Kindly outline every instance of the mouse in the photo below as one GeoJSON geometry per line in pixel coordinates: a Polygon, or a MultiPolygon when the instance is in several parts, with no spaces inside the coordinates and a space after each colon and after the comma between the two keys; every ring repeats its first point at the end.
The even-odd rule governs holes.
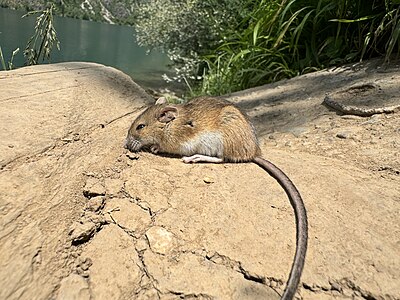
{"type": "Polygon", "coordinates": [[[132,152],[149,151],[155,154],[160,153],[182,157],[183,163],[241,163],[252,162],[258,165],[273,177],[285,191],[289,199],[295,215],[296,223],[296,249],[287,283],[281,298],[285,300],[293,299],[297,289],[304,266],[308,240],[308,224],[306,208],[298,189],[284,172],[272,163],[261,156],[261,151],[255,129],[248,116],[235,105],[227,100],[213,97],[197,97],[184,104],[169,104],[165,97],[161,97],[156,102],[145,110],[134,120],[129,129],[125,142],[125,148],[132,152]]]}

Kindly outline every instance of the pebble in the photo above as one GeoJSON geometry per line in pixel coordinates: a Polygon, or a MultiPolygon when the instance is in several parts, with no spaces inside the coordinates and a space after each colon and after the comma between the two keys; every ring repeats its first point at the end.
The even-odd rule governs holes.
{"type": "Polygon", "coordinates": [[[172,251],[175,247],[177,243],[175,238],[173,234],[164,228],[159,226],[153,226],[146,232],[146,236],[149,242],[151,250],[155,252],[160,254],[164,254],[164,255],[172,251]]]}
{"type": "Polygon", "coordinates": [[[371,115],[370,119],[362,123],[362,125],[369,124],[374,124],[378,122],[379,122],[382,117],[382,115],[378,114],[376,114],[372,116],[371,115]]]}
{"type": "Polygon", "coordinates": [[[351,133],[348,131],[345,131],[337,133],[336,137],[343,139],[347,139],[351,137],[351,133]]]}
{"type": "Polygon", "coordinates": [[[129,152],[127,152],[126,155],[130,160],[137,160],[139,159],[139,155],[135,153],[129,152]]]}
{"type": "Polygon", "coordinates": [[[98,196],[104,196],[106,192],[105,189],[105,187],[100,183],[98,179],[90,177],[89,177],[87,181],[83,190],[83,193],[85,197],[90,198],[98,196]]]}
{"type": "Polygon", "coordinates": [[[148,247],[148,243],[146,238],[141,238],[136,241],[135,247],[138,252],[146,250],[148,247]]]}
{"type": "Polygon", "coordinates": [[[203,181],[208,184],[213,183],[215,182],[213,178],[209,177],[205,177],[204,176],[203,181]]]}
{"type": "Polygon", "coordinates": [[[103,196],[95,196],[97,197],[90,198],[87,203],[87,209],[90,211],[97,212],[103,205],[105,200],[103,196]]]}
{"type": "Polygon", "coordinates": [[[341,291],[342,289],[340,285],[338,283],[334,282],[330,282],[331,286],[331,290],[341,291]]]}
{"type": "Polygon", "coordinates": [[[90,267],[93,264],[91,259],[88,257],[83,259],[81,258],[79,259],[80,263],[79,262],[79,266],[82,270],[87,271],[90,267]]]}
{"type": "Polygon", "coordinates": [[[72,227],[70,231],[70,233],[72,241],[76,243],[84,242],[90,239],[90,237],[94,234],[96,230],[96,226],[94,223],[90,222],[86,222],[82,224],[79,223],[75,223],[72,227]]]}

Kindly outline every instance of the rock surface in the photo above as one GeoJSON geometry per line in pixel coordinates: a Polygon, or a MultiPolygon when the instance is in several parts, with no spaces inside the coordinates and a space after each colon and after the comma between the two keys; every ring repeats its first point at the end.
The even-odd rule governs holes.
{"type": "MultiPolygon", "coordinates": [[[[126,75],[114,69],[91,63],[65,63],[30,67],[0,73],[0,236],[0,299],[246,299],[278,299],[286,282],[295,247],[295,230],[293,213],[285,194],[275,181],[254,164],[186,165],[178,159],[157,156],[147,153],[128,155],[122,146],[131,121],[152,99],[126,75]]],[[[325,94],[357,84],[372,82],[380,86],[382,96],[388,88],[391,94],[400,95],[400,70],[398,66],[384,69],[373,61],[364,65],[323,71],[234,94],[227,97],[248,112],[255,122],[264,156],[282,168],[295,183],[304,198],[309,218],[309,247],[306,264],[297,296],[304,299],[400,299],[400,113],[368,117],[342,117],[321,104],[325,94]]]]}

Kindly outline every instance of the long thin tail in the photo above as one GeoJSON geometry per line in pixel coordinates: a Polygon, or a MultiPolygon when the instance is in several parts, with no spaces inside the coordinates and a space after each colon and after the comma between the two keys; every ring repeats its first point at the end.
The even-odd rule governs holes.
{"type": "Polygon", "coordinates": [[[296,292],[304,265],[307,248],[308,234],[308,226],[306,209],[300,194],[295,186],[285,173],[273,164],[270,162],[260,157],[257,157],[252,160],[262,168],[269,173],[272,177],[276,179],[288,196],[291,204],[294,210],[296,221],[296,250],[289,277],[287,284],[281,299],[284,300],[291,300],[296,292]]]}

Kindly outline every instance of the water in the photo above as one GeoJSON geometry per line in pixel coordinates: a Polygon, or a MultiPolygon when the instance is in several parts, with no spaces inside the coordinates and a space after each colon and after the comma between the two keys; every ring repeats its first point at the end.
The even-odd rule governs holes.
{"type": "MultiPolygon", "coordinates": [[[[168,65],[170,61],[166,55],[156,51],[146,54],[146,49],[138,46],[134,35],[135,33],[132,27],[107,24],[67,18],[55,17],[55,27],[60,44],[61,52],[56,49],[51,53],[51,63],[59,62],[78,61],[95,62],[114,67],[131,76],[136,82],[145,87],[157,89],[167,85],[160,76],[165,73],[169,73],[168,65]]],[[[31,16],[21,19],[24,12],[0,8],[0,43],[6,63],[10,60],[13,49],[20,48],[19,52],[14,59],[14,67],[20,67],[24,65],[25,59],[22,53],[29,38],[33,35],[36,16],[31,16]]]]}

